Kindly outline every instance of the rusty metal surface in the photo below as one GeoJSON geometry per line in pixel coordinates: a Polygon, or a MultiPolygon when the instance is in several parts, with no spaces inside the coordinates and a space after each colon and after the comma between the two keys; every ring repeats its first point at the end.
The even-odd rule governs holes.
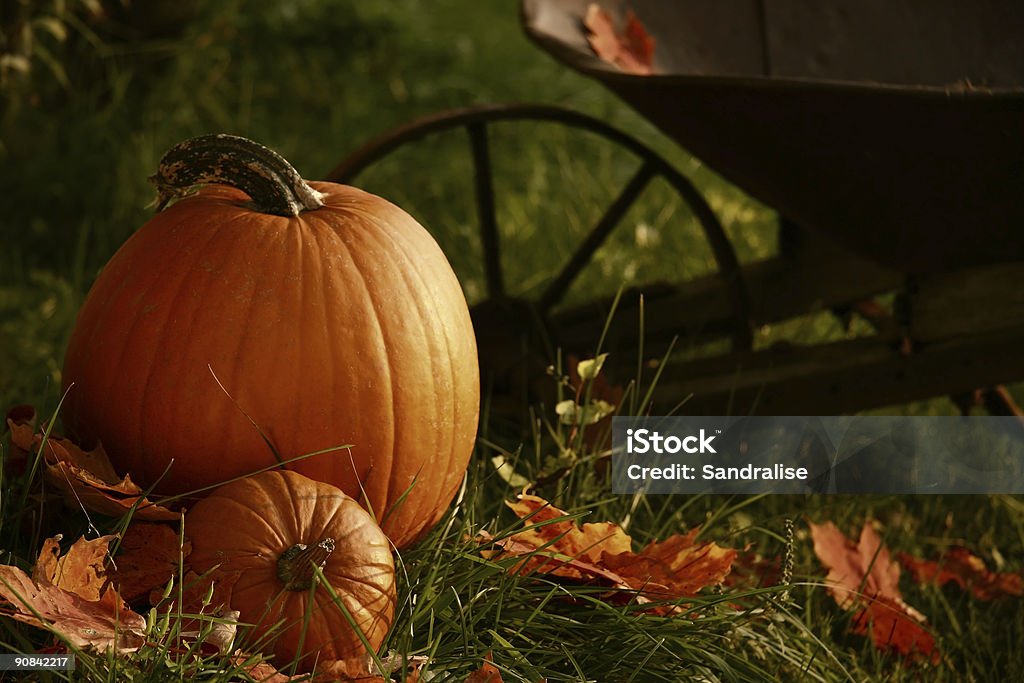
{"type": "MultiPolygon", "coordinates": [[[[1018,0],[908,0],[899,3],[880,0],[633,0],[629,4],[657,41],[654,77],[626,75],[595,57],[587,44],[581,19],[589,0],[522,0],[522,16],[527,34],[560,61],[601,81],[676,141],[742,188],[803,227],[823,231],[868,259],[909,272],[943,271],[958,266],[1024,260],[1024,39],[1024,4],[1018,0]]],[[[624,3],[605,0],[601,4],[620,16],[624,3]]]]}

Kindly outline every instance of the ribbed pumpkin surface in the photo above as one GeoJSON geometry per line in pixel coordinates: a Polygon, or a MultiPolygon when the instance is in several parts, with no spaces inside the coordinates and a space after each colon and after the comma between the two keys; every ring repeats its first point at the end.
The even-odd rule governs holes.
{"type": "Polygon", "coordinates": [[[329,591],[322,585],[302,590],[287,590],[277,574],[279,557],[298,543],[311,546],[328,537],[334,541],[334,549],[320,571],[374,650],[379,647],[388,633],[396,606],[393,555],[387,539],[360,505],[332,486],[306,479],[292,472],[271,471],[229,484],[197,503],[186,516],[186,533],[194,548],[187,561],[194,572],[212,578],[216,587],[229,586],[216,597],[240,612],[239,622],[256,625],[248,641],[276,654],[275,663],[282,668],[299,656],[301,671],[309,671],[316,661],[357,658],[366,653],[364,645],[329,591]]]}
{"type": "Polygon", "coordinates": [[[81,438],[102,440],[116,467],[159,492],[179,493],[222,482],[277,462],[261,431],[284,460],[348,443],[353,447],[297,461],[287,468],[335,485],[362,502],[362,490],[390,538],[401,548],[437,522],[460,483],[474,443],[479,407],[479,379],[474,335],[464,296],[447,260],[431,236],[407,214],[385,200],[353,188],[329,183],[310,183],[325,196],[325,206],[291,218],[260,213],[249,208],[244,192],[213,184],[154,217],[125,243],[99,276],[82,309],[66,355],[63,382],[70,390],[64,419],[81,438]],[[408,489],[402,505],[390,509],[408,489]]]}

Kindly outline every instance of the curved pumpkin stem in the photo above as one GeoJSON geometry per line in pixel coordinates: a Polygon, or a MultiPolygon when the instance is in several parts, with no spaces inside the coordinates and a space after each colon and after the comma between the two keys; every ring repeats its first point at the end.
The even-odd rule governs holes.
{"type": "Polygon", "coordinates": [[[251,198],[256,209],[265,213],[293,217],[305,210],[312,210],[323,206],[323,195],[310,187],[288,161],[269,148],[243,137],[224,134],[212,134],[189,139],[173,147],[162,157],[157,172],[148,178],[158,188],[157,213],[173,199],[187,194],[193,186],[210,183],[226,184],[246,192],[251,198]]]}
{"type": "Polygon", "coordinates": [[[284,584],[284,589],[292,591],[305,591],[311,587],[315,573],[314,566],[322,569],[335,547],[335,541],[331,538],[326,538],[315,545],[297,544],[286,550],[280,557],[277,564],[277,576],[284,584]]]}

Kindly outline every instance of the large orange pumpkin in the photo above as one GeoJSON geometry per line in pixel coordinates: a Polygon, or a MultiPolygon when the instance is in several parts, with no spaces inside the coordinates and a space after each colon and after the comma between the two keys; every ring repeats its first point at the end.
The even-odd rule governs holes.
{"type": "Polygon", "coordinates": [[[111,259],[88,294],[67,349],[63,375],[66,425],[81,439],[102,441],[116,467],[161,493],[185,493],[310,453],[349,444],[352,450],[336,450],[288,464],[287,468],[335,485],[370,507],[396,546],[406,546],[439,520],[460,483],[474,444],[479,406],[479,381],[475,340],[466,301],[454,273],[436,242],[412,217],[384,199],[348,186],[305,181],[276,153],[238,137],[207,136],[180,144],[166,155],[155,178],[163,203],[194,185],[213,182],[174,203],[139,229],[111,259]]]}
{"type": "Polygon", "coordinates": [[[263,651],[272,650],[279,669],[298,659],[303,672],[326,660],[358,660],[366,654],[366,647],[349,620],[356,625],[374,651],[383,643],[392,622],[396,602],[394,566],[389,541],[365,510],[335,487],[286,471],[270,471],[225,485],[197,503],[186,515],[185,529],[193,549],[187,560],[192,571],[213,580],[218,592],[215,598],[240,613],[238,621],[255,626],[246,642],[263,651]],[[318,585],[314,566],[318,566],[334,594],[323,585],[318,585]]]}

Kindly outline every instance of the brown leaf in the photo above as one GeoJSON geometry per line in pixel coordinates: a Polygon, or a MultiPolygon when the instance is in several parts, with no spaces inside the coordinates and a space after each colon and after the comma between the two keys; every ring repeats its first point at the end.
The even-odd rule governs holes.
{"type": "Polygon", "coordinates": [[[697,543],[696,538],[700,529],[694,529],[685,535],[676,534],[661,542],[651,542],[639,553],[626,552],[615,555],[605,553],[602,558],[604,566],[623,575],[628,585],[640,591],[649,599],[666,600],[695,595],[704,587],[721,584],[729,572],[736,554],[735,550],[723,548],[714,543],[697,543]]]}
{"type": "Polygon", "coordinates": [[[5,423],[11,433],[10,448],[4,459],[4,475],[13,477],[20,476],[26,472],[30,448],[24,447],[24,439],[20,433],[28,429],[29,441],[30,446],[37,412],[31,406],[23,405],[11,408],[5,416],[5,423]]]}
{"type": "Polygon", "coordinates": [[[49,583],[53,583],[56,577],[60,553],[60,548],[59,541],[63,538],[59,533],[57,536],[44,540],[43,545],[33,568],[32,579],[37,583],[41,581],[49,583]]]}
{"type": "Polygon", "coordinates": [[[134,507],[133,519],[144,521],[172,521],[179,518],[180,513],[151,502],[144,496],[141,488],[134,483],[128,474],[118,480],[105,479],[104,470],[112,467],[101,445],[87,454],[69,441],[64,439],[49,439],[45,453],[47,478],[65,493],[67,500],[73,504],[80,504],[90,511],[119,518],[134,507]]]}
{"type": "Polygon", "coordinates": [[[520,494],[515,502],[506,503],[520,519],[529,518],[529,526],[514,536],[517,541],[530,544],[537,548],[553,542],[547,550],[572,558],[596,564],[600,561],[603,551],[615,554],[631,551],[632,547],[631,538],[618,526],[608,522],[584,523],[581,528],[572,520],[558,519],[566,517],[567,513],[551,505],[545,500],[537,496],[520,494]]]}
{"type": "Polygon", "coordinates": [[[100,601],[110,589],[110,581],[106,567],[109,545],[118,537],[111,535],[89,540],[81,537],[71,546],[66,554],[58,559],[51,572],[48,543],[57,539],[48,539],[40,556],[47,552],[46,567],[46,575],[43,575],[38,562],[34,577],[38,574],[47,582],[91,602],[100,601]]]}
{"type": "Polygon", "coordinates": [[[770,557],[765,557],[756,552],[751,552],[748,547],[744,552],[739,552],[732,565],[732,570],[725,580],[725,584],[731,588],[759,588],[779,585],[782,579],[782,562],[778,556],[770,557]]]}
{"type": "Polygon", "coordinates": [[[191,545],[187,539],[183,541],[171,527],[159,524],[137,523],[129,526],[120,543],[119,552],[113,562],[113,578],[123,598],[130,601],[150,593],[155,590],[162,592],[171,577],[177,574],[180,557],[187,557],[191,550],[191,545]]]}
{"type": "MultiPolygon", "coordinates": [[[[721,583],[728,573],[736,553],[710,542],[696,543],[697,530],[649,544],[638,553],[632,551],[632,540],[620,527],[611,523],[588,523],[578,526],[574,521],[561,519],[567,514],[538,497],[523,494],[513,503],[507,503],[521,519],[527,519],[529,526],[510,537],[495,541],[502,551],[486,553],[492,557],[500,555],[525,558],[509,570],[518,573],[542,573],[576,580],[593,581],[616,590],[625,590],[638,593],[642,602],[671,600],[694,595],[705,587],[721,583]]],[[[484,534],[482,541],[491,540],[484,534]]]]}
{"type": "Polygon", "coordinates": [[[242,669],[250,678],[259,683],[290,683],[294,681],[310,681],[310,676],[306,674],[291,676],[280,673],[272,664],[259,658],[254,662],[249,663],[253,656],[237,650],[231,658],[232,663],[242,669]]]}
{"type": "Polygon", "coordinates": [[[35,582],[19,568],[0,564],[0,597],[7,605],[3,608],[8,615],[15,619],[39,628],[52,628],[76,647],[102,650],[114,649],[120,652],[136,651],[144,642],[145,618],[125,607],[114,590],[108,590],[100,601],[91,601],[44,581],[35,582]]]}
{"type": "Polygon", "coordinates": [[[592,49],[598,57],[625,72],[638,75],[649,75],[653,73],[653,58],[655,42],[632,11],[627,11],[625,26],[621,32],[617,31],[612,17],[596,3],[590,3],[583,22],[588,32],[587,37],[592,49]]]}
{"type": "Polygon", "coordinates": [[[853,633],[860,635],[871,635],[874,645],[881,650],[891,650],[911,659],[926,657],[933,663],[937,663],[941,656],[935,646],[934,639],[906,609],[905,603],[899,602],[883,597],[868,600],[867,606],[860,609],[853,617],[853,633]]]}
{"type": "Polygon", "coordinates": [[[929,657],[934,663],[940,657],[933,638],[920,624],[925,621],[925,616],[903,601],[898,585],[900,570],[869,521],[865,523],[857,543],[850,540],[830,522],[820,525],[810,524],[815,552],[819,559],[829,570],[826,580],[829,592],[842,608],[858,610],[853,620],[853,631],[864,636],[870,632],[875,646],[884,650],[892,650],[910,658],[929,657]]]}
{"type": "Polygon", "coordinates": [[[465,683],[504,683],[499,669],[493,665],[492,655],[489,652],[485,657],[481,668],[473,672],[466,678],[465,683]]]}
{"type": "Polygon", "coordinates": [[[371,672],[372,658],[368,655],[344,660],[335,660],[318,663],[315,669],[314,682],[325,683],[339,681],[347,683],[351,682],[366,683],[390,683],[390,681],[377,673],[371,672]]]}
{"type": "Polygon", "coordinates": [[[976,599],[986,601],[1004,597],[1019,597],[1024,595],[1024,576],[1018,573],[1008,572],[997,573],[988,569],[983,560],[964,547],[953,547],[935,561],[927,561],[902,552],[898,556],[901,564],[910,572],[917,583],[934,583],[940,586],[950,582],[957,584],[962,590],[969,590],[976,599]]]}
{"type": "Polygon", "coordinates": [[[236,636],[238,620],[240,616],[240,612],[236,610],[227,610],[223,614],[219,615],[220,619],[214,623],[210,630],[203,639],[203,644],[214,647],[218,653],[223,655],[231,652],[233,643],[236,636]]]}
{"type": "MultiPolygon", "coordinates": [[[[44,453],[45,473],[48,479],[62,491],[70,504],[79,505],[90,511],[119,518],[136,505],[132,518],[144,521],[169,521],[178,519],[179,513],[153,503],[144,497],[143,492],[128,476],[120,477],[114,469],[101,445],[87,452],[70,440],[51,435],[46,441],[44,453]]],[[[7,421],[13,444],[27,452],[34,453],[42,446],[43,434],[34,430],[35,411],[22,410],[13,417],[9,412],[7,421]]]]}

